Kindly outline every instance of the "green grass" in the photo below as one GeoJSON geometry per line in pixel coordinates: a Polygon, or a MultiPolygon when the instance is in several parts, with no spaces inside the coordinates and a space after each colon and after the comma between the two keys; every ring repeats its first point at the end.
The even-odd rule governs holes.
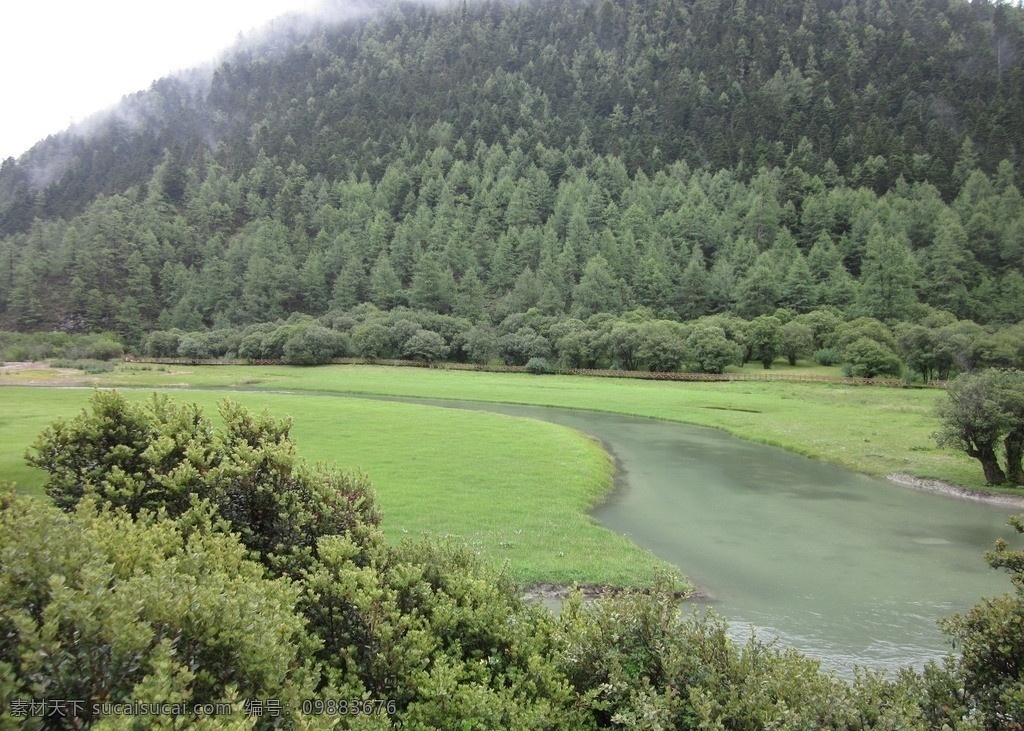
{"type": "Polygon", "coordinates": [[[936,447],[932,434],[936,429],[935,404],[946,395],[939,390],[847,386],[839,384],[780,382],[668,382],[562,376],[542,376],[371,366],[284,367],[209,366],[176,368],[162,374],[142,370],[102,375],[104,382],[126,385],[168,385],[373,394],[547,405],[625,413],[721,428],[740,437],[781,447],[862,473],[880,476],[900,470],[922,477],[940,479],[971,488],[985,488],[978,463],[962,454],[936,447]]]}
{"type": "MultiPolygon", "coordinates": [[[[650,584],[656,567],[672,570],[649,553],[598,525],[586,512],[610,488],[612,465],[599,445],[578,432],[549,423],[480,412],[468,412],[399,403],[305,395],[234,393],[229,396],[251,408],[267,408],[273,415],[294,415],[293,435],[304,459],[365,470],[374,484],[387,538],[393,541],[429,534],[454,536],[498,566],[506,562],[512,578],[520,582],[548,581],[565,583],[650,584]]],[[[23,453],[39,431],[58,416],[71,417],[86,405],[90,392],[84,389],[0,388],[0,474],[31,492],[39,492],[44,474],[24,464],[23,453]]],[[[213,416],[224,392],[192,391],[175,397],[200,404],[213,416]]],[[[147,391],[125,391],[130,398],[146,398],[147,391]]]]}
{"type": "MultiPolygon", "coordinates": [[[[721,428],[743,438],[775,445],[873,476],[899,471],[983,489],[980,467],[965,455],[935,447],[935,403],[946,396],[942,391],[781,382],[689,383],[364,366],[294,367],[215,366],[156,369],[121,366],[116,372],[97,376],[95,382],[125,387],[198,389],[179,396],[212,407],[226,389],[247,389],[232,396],[252,407],[265,404],[274,414],[295,416],[294,434],[304,457],[365,469],[377,487],[387,535],[393,540],[426,532],[457,536],[494,561],[507,561],[516,580],[633,584],[647,583],[658,560],[596,524],[585,512],[610,486],[608,459],[594,443],[571,430],[530,420],[404,404],[332,398],[331,394],[368,394],[545,405],[623,413],[721,428]]],[[[22,454],[36,433],[56,416],[73,414],[87,401],[88,390],[0,388],[0,474],[37,491],[43,477],[22,464],[22,454]]],[[[48,373],[24,375],[37,383],[51,383],[48,373]]],[[[18,383],[17,373],[4,379],[6,384],[18,383]]]]}

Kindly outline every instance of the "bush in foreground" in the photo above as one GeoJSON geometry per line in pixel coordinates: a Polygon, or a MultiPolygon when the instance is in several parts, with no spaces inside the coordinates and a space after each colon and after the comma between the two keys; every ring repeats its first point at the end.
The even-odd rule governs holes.
{"type": "Polygon", "coordinates": [[[296,608],[299,588],[289,580],[268,578],[260,564],[250,559],[244,547],[220,527],[210,510],[198,507],[174,522],[148,512],[133,519],[125,511],[100,511],[94,499],[83,500],[76,510],[65,514],[32,498],[16,497],[9,486],[0,491],[0,705],[5,711],[0,720],[7,729],[16,723],[13,700],[44,699],[80,700],[73,719],[26,718],[21,721],[47,728],[83,728],[100,719],[102,703],[230,704],[240,710],[243,700],[261,698],[280,699],[287,719],[303,698],[313,696],[313,674],[305,659],[313,643],[296,608]]]}

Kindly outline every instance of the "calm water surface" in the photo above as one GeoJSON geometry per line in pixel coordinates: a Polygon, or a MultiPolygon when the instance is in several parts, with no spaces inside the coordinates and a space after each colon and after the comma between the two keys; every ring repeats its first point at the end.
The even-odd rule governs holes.
{"type": "Polygon", "coordinates": [[[775,448],[744,441],[717,430],[649,419],[572,410],[464,402],[400,399],[546,420],[577,429],[600,439],[616,458],[620,472],[616,491],[592,513],[603,524],[672,563],[707,591],[717,612],[728,619],[736,637],[753,631],[821,659],[824,666],[847,674],[855,663],[877,667],[919,664],[945,654],[951,649],[936,625],[937,618],[969,608],[980,596],[1002,593],[1011,587],[1005,574],[990,570],[982,556],[1000,536],[1011,540],[1015,532],[1005,524],[1012,510],[916,491],[849,472],[775,448]]]}

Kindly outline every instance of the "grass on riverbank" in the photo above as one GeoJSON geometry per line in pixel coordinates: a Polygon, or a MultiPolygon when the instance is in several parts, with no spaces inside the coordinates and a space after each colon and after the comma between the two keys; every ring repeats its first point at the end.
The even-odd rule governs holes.
{"type": "MultiPolygon", "coordinates": [[[[599,526],[586,512],[609,488],[612,465],[599,445],[575,431],[548,423],[479,412],[464,412],[408,404],[300,395],[192,391],[173,395],[179,400],[199,403],[211,415],[216,413],[216,402],[227,395],[253,409],[266,407],[274,416],[294,415],[293,435],[303,458],[366,471],[374,484],[389,541],[428,534],[455,536],[496,565],[506,564],[516,582],[597,583],[619,585],[650,585],[656,567],[670,567],[630,542],[599,526]]],[[[90,393],[87,389],[0,388],[0,475],[38,494],[44,475],[24,463],[23,453],[43,427],[58,417],[74,417],[87,403],[90,393]]],[[[147,391],[125,391],[128,398],[146,398],[147,391]]]]}
{"type": "MultiPolygon", "coordinates": [[[[329,398],[329,394],[369,394],[546,405],[624,413],[717,427],[744,438],[775,445],[872,475],[899,471],[976,488],[984,487],[976,461],[934,445],[935,403],[945,395],[941,391],[858,387],[820,383],[762,382],[689,383],[363,366],[294,367],[280,366],[162,366],[122,364],[116,371],[92,376],[45,370],[5,373],[1,382],[59,386],[85,382],[122,387],[199,389],[177,396],[212,408],[225,389],[244,389],[231,395],[249,406],[267,405],[274,414],[295,416],[294,434],[304,457],[367,470],[378,490],[388,536],[394,540],[427,532],[457,536],[493,561],[507,562],[516,581],[648,584],[657,559],[597,525],[585,513],[608,485],[608,460],[595,444],[562,427],[488,414],[388,403],[329,398]]],[[[23,463],[24,449],[54,417],[73,415],[87,402],[88,390],[0,388],[0,477],[38,491],[43,476],[23,463]]]]}
{"type": "Polygon", "coordinates": [[[919,477],[937,479],[977,489],[985,487],[977,462],[952,450],[937,448],[932,433],[938,428],[934,408],[945,392],[937,390],[877,388],[818,383],[762,382],[697,383],[491,373],[349,365],[308,368],[280,366],[227,366],[169,367],[163,372],[141,365],[97,377],[104,384],[132,386],[228,387],[261,390],[315,391],[456,399],[557,406],[637,415],[721,428],[740,437],[781,447],[862,473],[879,476],[894,472],[906,472],[919,477]]]}

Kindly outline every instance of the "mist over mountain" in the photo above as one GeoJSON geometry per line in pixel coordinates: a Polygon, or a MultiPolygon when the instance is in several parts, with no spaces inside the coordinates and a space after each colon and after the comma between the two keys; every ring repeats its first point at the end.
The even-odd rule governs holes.
{"type": "Polygon", "coordinates": [[[554,319],[645,309],[654,316],[680,322],[715,314],[753,318],[783,308],[799,315],[827,305],[844,316],[920,322],[929,317],[1015,323],[1024,309],[1024,212],[1019,191],[1024,118],[1024,10],[1011,5],[941,0],[670,0],[327,5],[328,14],[282,24],[238,47],[210,68],[161,80],[82,128],[48,138],[0,170],[0,326],[17,329],[115,330],[132,343],[153,329],[243,326],[303,313],[321,317],[371,303],[382,312],[402,307],[496,326],[513,314],[534,310],[554,319]]]}

